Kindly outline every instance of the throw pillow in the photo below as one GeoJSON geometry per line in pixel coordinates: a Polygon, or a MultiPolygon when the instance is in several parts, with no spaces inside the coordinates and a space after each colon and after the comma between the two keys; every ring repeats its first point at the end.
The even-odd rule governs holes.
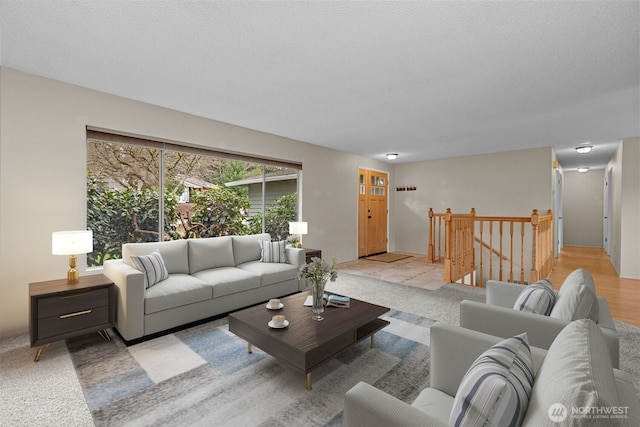
{"type": "Polygon", "coordinates": [[[463,378],[457,391],[449,421],[450,426],[519,426],[527,410],[530,395],[533,384],[533,363],[526,333],[503,340],[487,350],[476,359],[463,378]]]}
{"type": "Polygon", "coordinates": [[[584,269],[577,269],[571,273],[566,278],[558,292],[555,304],[550,314],[551,317],[558,318],[566,321],[570,321],[587,318],[596,323],[598,322],[598,313],[599,307],[594,283],[592,277],[588,271],[584,269]]]}
{"type": "Polygon", "coordinates": [[[547,316],[551,313],[556,297],[556,295],[549,279],[543,279],[527,286],[521,291],[513,307],[515,310],[540,314],[547,316]]]}
{"type": "Polygon", "coordinates": [[[286,241],[277,241],[273,242],[267,241],[259,241],[261,249],[261,262],[266,263],[287,263],[286,250],[286,241]]]}
{"type": "Polygon", "coordinates": [[[167,279],[169,275],[162,257],[159,251],[155,250],[150,255],[132,256],[130,257],[136,269],[144,273],[144,277],[145,289],[154,285],[163,280],[167,279]]]}

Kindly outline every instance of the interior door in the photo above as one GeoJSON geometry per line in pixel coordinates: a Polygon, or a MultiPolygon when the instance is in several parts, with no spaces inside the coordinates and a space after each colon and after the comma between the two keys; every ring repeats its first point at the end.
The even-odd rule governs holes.
{"type": "Polygon", "coordinates": [[[610,167],[606,172],[604,178],[604,194],[603,198],[604,204],[603,227],[603,245],[606,253],[610,256],[610,240],[611,224],[610,220],[611,216],[611,190],[610,186],[611,180],[612,170],[610,167]]]}
{"type": "Polygon", "coordinates": [[[556,168],[555,173],[556,186],[555,184],[555,199],[554,214],[555,232],[556,240],[554,248],[554,256],[557,258],[564,245],[563,242],[563,175],[556,168]]]}
{"type": "Polygon", "coordinates": [[[359,169],[358,190],[358,256],[361,257],[386,252],[387,248],[388,196],[388,174],[381,172],[363,169],[359,169]]]}

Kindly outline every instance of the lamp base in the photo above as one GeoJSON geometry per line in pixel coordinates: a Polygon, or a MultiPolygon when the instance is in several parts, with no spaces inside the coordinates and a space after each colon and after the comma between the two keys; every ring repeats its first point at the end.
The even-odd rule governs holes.
{"type": "Polygon", "coordinates": [[[71,255],[69,261],[69,266],[70,268],[67,273],[67,283],[70,284],[77,284],[79,281],[79,272],[76,268],[76,257],[75,255],[71,255]]]}

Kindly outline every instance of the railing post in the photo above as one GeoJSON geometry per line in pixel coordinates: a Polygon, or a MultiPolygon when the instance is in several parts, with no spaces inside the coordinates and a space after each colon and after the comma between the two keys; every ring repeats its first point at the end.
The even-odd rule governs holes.
{"type": "Polygon", "coordinates": [[[539,246],[539,230],[538,226],[539,226],[540,217],[537,209],[534,209],[532,213],[531,219],[532,229],[532,267],[529,282],[533,283],[539,280],[540,273],[538,263],[539,254],[537,253],[539,246]]]}
{"type": "Polygon", "coordinates": [[[447,207],[447,210],[444,216],[445,224],[445,249],[444,272],[444,283],[452,283],[451,272],[451,242],[452,232],[451,228],[452,226],[451,222],[452,216],[451,209],[447,207]]]}
{"type": "Polygon", "coordinates": [[[434,234],[435,230],[434,219],[434,213],[432,208],[429,208],[428,216],[429,218],[429,229],[428,248],[427,261],[431,263],[435,263],[434,244],[434,234]]]}

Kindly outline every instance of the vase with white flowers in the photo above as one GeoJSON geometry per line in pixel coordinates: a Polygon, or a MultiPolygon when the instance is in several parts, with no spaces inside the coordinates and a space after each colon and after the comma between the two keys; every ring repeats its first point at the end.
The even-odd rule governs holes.
{"type": "Polygon", "coordinates": [[[313,257],[310,262],[300,267],[298,274],[298,278],[306,283],[306,285],[311,288],[313,301],[312,306],[313,315],[312,320],[320,321],[325,318],[321,315],[324,311],[323,298],[324,290],[327,280],[334,282],[337,278],[337,272],[334,267],[336,263],[335,258],[330,265],[319,257],[313,257]]]}

